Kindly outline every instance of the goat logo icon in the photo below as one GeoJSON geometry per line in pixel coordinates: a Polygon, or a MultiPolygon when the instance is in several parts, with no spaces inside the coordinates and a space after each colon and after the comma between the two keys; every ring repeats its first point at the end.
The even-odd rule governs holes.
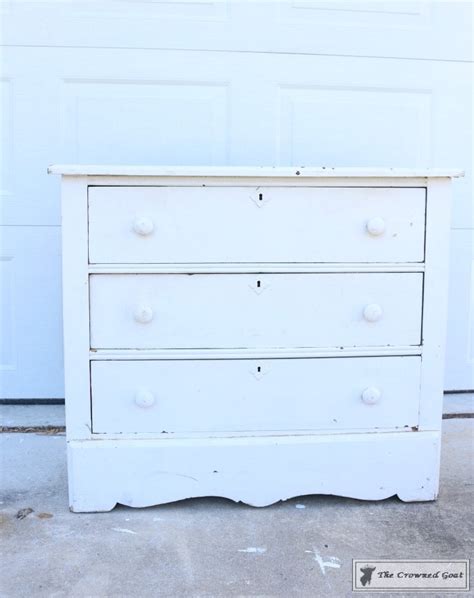
{"type": "Polygon", "coordinates": [[[376,567],[371,567],[368,565],[364,566],[366,567],[361,567],[359,571],[363,574],[360,578],[360,583],[361,581],[362,586],[370,585],[373,573],[375,571],[376,567]]]}

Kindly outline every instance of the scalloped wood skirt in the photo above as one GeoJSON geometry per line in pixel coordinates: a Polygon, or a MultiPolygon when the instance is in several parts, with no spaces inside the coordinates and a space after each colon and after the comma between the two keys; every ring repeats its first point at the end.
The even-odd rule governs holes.
{"type": "Polygon", "coordinates": [[[262,507],[297,496],[315,494],[336,495],[365,500],[378,500],[397,495],[402,501],[427,501],[436,499],[438,490],[440,432],[395,433],[246,437],[146,440],[71,441],[68,445],[70,506],[73,512],[91,512],[110,511],[117,503],[133,507],[146,507],[196,497],[210,496],[223,497],[257,507],[262,507]]]}

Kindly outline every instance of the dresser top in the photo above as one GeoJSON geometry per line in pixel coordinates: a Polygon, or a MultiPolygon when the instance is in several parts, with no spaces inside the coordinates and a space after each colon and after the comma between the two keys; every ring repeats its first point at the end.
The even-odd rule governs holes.
{"type": "Polygon", "coordinates": [[[48,168],[48,173],[72,176],[139,176],[184,177],[277,177],[332,178],[380,178],[384,177],[399,178],[442,177],[447,178],[464,176],[463,171],[454,169],[400,168],[385,168],[301,167],[211,166],[194,166],[108,165],[56,164],[48,168]]]}

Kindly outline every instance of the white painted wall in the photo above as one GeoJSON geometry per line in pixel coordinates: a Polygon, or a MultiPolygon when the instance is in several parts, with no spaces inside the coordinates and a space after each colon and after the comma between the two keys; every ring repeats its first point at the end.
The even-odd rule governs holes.
{"type": "Polygon", "coordinates": [[[474,388],[474,309],[472,177],[472,92],[471,7],[469,2],[396,2],[230,1],[115,0],[38,2],[8,0],[1,3],[3,53],[1,87],[2,115],[1,204],[2,208],[0,280],[2,295],[0,356],[1,396],[5,398],[54,398],[63,397],[61,324],[59,180],[46,174],[46,166],[54,162],[242,165],[423,166],[464,168],[468,177],[456,182],[452,232],[452,261],[446,389],[474,388]]]}

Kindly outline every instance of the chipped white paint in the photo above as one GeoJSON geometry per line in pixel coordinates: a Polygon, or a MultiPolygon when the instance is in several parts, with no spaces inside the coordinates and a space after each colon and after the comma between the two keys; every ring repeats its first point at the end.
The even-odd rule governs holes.
{"type": "Polygon", "coordinates": [[[329,558],[329,560],[324,560],[317,550],[317,549],[313,547],[313,550],[306,550],[305,552],[312,554],[314,559],[318,564],[320,568],[323,575],[326,575],[326,569],[339,569],[341,566],[341,560],[334,556],[325,557],[325,559],[329,558]]]}
{"type": "Polygon", "coordinates": [[[300,509],[304,509],[307,507],[303,504],[297,504],[296,503],[295,508],[300,509]]]}
{"type": "Polygon", "coordinates": [[[249,548],[242,549],[238,549],[238,552],[244,553],[259,554],[264,554],[267,550],[266,548],[262,547],[247,547],[249,548]]]}
{"type": "MultiPolygon", "coordinates": [[[[450,173],[410,170],[240,169],[71,166],[50,169],[63,174],[63,260],[66,388],[70,502],[73,511],[106,511],[118,503],[139,507],[201,496],[220,496],[262,507],[290,497],[321,493],[375,500],[395,495],[406,501],[435,499],[438,483],[450,193],[450,173]]],[[[322,557],[315,549],[314,556],[322,572],[341,566],[336,557],[322,557]]],[[[239,550],[259,555],[259,547],[250,547],[239,550]]]]}

